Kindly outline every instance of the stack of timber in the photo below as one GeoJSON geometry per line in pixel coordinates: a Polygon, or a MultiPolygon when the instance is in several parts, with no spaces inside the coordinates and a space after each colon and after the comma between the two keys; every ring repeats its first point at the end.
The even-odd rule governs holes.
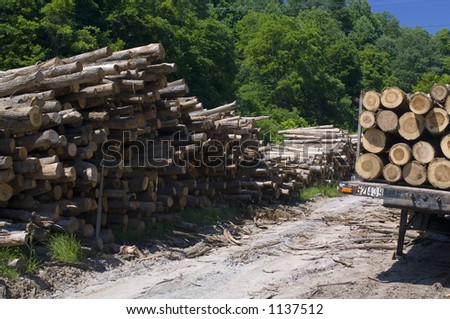
{"type": "Polygon", "coordinates": [[[355,153],[351,137],[347,132],[334,127],[333,125],[325,125],[321,126],[291,129],[278,132],[284,137],[283,145],[275,146],[265,147],[265,161],[280,177],[285,188],[289,185],[292,187],[292,192],[297,196],[302,188],[309,186],[338,181],[344,179],[350,175],[354,167],[354,157],[355,153]]]}
{"type": "Polygon", "coordinates": [[[220,201],[248,204],[269,202],[280,197],[288,185],[263,161],[255,122],[265,117],[242,117],[235,114],[236,102],[206,110],[196,97],[188,96],[189,88],[183,79],[168,83],[167,76],[176,70],[174,63],[164,63],[165,50],[158,42],[147,45],[116,52],[107,47],[68,58],[56,58],[36,65],[0,72],[0,247],[24,245],[32,232],[34,240],[45,241],[52,232],[75,233],[86,243],[98,247],[114,241],[113,227],[124,227],[141,232],[149,223],[183,211],[186,206],[198,207],[212,205],[220,201]],[[98,237],[95,230],[100,224],[101,230],[98,237]]]}
{"type": "Polygon", "coordinates": [[[363,110],[359,117],[359,123],[364,130],[362,138],[362,153],[357,159],[355,169],[359,176],[366,180],[381,180],[387,183],[426,187],[446,190],[450,188],[450,128],[449,123],[450,101],[450,85],[435,84],[428,93],[419,92],[412,94],[407,94],[398,87],[387,87],[380,93],[370,90],[364,94],[362,102],[363,110]]]}

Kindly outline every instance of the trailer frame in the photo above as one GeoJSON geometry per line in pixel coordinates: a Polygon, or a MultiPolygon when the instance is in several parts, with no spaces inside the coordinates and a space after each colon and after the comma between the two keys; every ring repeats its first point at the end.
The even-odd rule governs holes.
{"type": "Polygon", "coordinates": [[[406,231],[410,229],[450,234],[450,193],[449,191],[426,188],[420,188],[398,185],[392,185],[384,183],[374,182],[368,182],[357,180],[339,182],[338,191],[345,194],[383,199],[383,207],[400,209],[399,231],[396,251],[393,258],[406,258],[403,249],[405,239],[406,231]]]}

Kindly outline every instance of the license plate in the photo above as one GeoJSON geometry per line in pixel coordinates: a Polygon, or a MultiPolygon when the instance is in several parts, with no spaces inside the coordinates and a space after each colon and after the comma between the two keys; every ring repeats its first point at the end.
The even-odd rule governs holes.
{"type": "Polygon", "coordinates": [[[384,188],[376,186],[360,185],[359,184],[356,188],[355,194],[357,195],[364,196],[379,198],[382,198],[384,194],[384,188]]]}

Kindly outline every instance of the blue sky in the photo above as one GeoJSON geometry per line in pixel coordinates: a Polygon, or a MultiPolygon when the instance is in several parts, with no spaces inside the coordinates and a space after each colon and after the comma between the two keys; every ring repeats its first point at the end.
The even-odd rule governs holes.
{"type": "Polygon", "coordinates": [[[392,1],[386,0],[367,0],[371,5],[373,12],[377,12],[388,11],[396,17],[400,21],[400,25],[403,26],[412,27],[421,26],[426,29],[429,33],[434,34],[439,30],[443,28],[450,28],[450,0],[396,0],[392,1]]]}

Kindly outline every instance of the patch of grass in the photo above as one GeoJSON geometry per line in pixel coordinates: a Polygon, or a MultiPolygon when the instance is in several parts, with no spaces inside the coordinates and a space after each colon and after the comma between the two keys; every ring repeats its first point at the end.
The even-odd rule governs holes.
{"type": "Polygon", "coordinates": [[[145,233],[145,237],[151,239],[159,239],[163,238],[165,234],[169,233],[175,229],[174,221],[169,219],[166,219],[159,221],[147,228],[146,229],[145,233]]]}
{"type": "Polygon", "coordinates": [[[300,201],[304,202],[310,200],[316,196],[320,195],[326,197],[338,197],[342,195],[338,192],[335,184],[329,184],[327,185],[322,185],[309,187],[302,190],[300,194],[300,201]]]}
{"type": "Polygon", "coordinates": [[[82,260],[82,250],[81,245],[74,235],[64,234],[59,234],[51,236],[47,244],[50,254],[54,260],[64,262],[76,262],[82,260]]]}
{"type": "Polygon", "coordinates": [[[23,257],[22,256],[20,250],[17,248],[12,248],[9,247],[5,248],[0,248],[0,278],[16,279],[20,275],[18,270],[14,268],[8,266],[8,262],[14,259],[23,257]]]}
{"type": "Polygon", "coordinates": [[[242,214],[238,209],[234,208],[221,208],[210,206],[199,208],[190,208],[186,209],[182,216],[185,221],[199,225],[199,226],[212,225],[216,224],[221,221],[234,217],[242,215],[242,214]]]}

